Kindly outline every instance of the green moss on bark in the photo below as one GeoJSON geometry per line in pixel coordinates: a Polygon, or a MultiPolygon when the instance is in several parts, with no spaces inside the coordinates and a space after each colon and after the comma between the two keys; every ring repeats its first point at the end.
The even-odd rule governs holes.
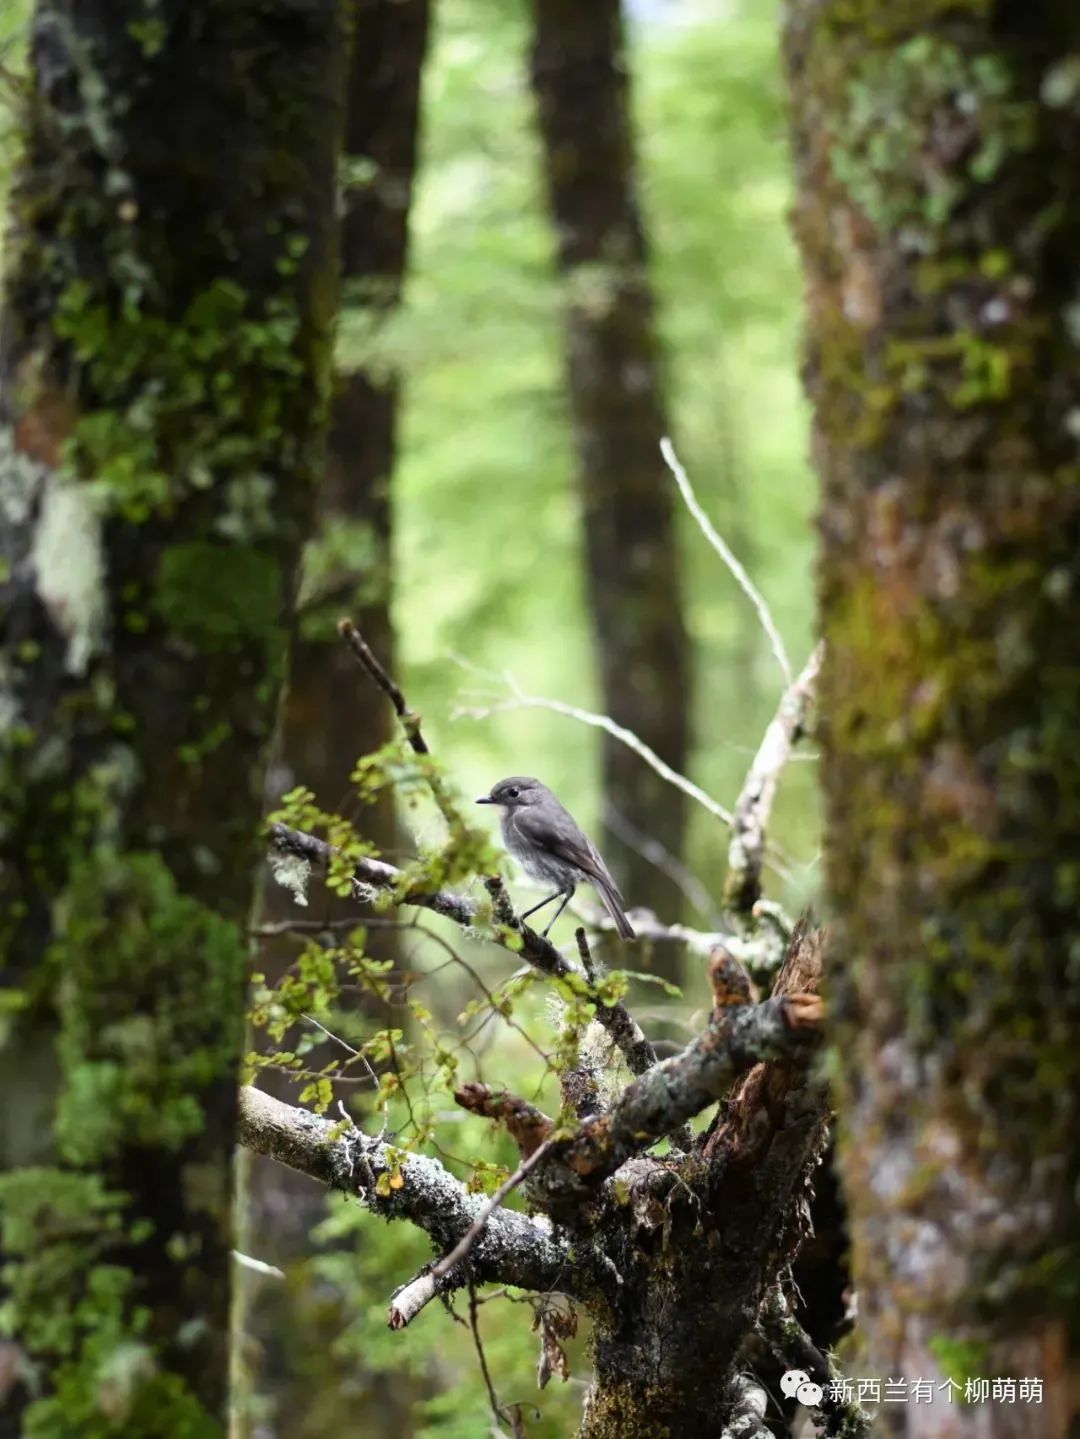
{"type": "Polygon", "coordinates": [[[136,14],[99,1],[44,0],[37,6],[23,164],[12,198],[12,237],[5,254],[5,338],[0,394],[0,840],[0,937],[13,1019],[0,1046],[0,1078],[10,1102],[51,1113],[52,1151],[4,1143],[6,1330],[19,1334],[41,1382],[22,1419],[26,1435],[195,1439],[223,1433],[227,1371],[233,1121],[243,1007],[243,938],[259,804],[258,770],[272,726],[298,553],[321,463],[336,274],[334,192],[343,56],[340,0],[288,0],[271,11],[226,0],[199,7],[163,0],[136,14]],[[31,1061],[43,1045],[55,1061],[43,1078],[31,1061]]]}
{"type": "Polygon", "coordinates": [[[1048,1368],[1076,1288],[1073,1197],[1080,1170],[1080,1071],[1076,896],[1080,848],[1080,762],[1070,737],[1080,722],[1080,679],[1073,643],[1080,616],[1080,354],[1070,320],[1080,219],[1073,180],[1080,158],[1076,106],[1048,81],[1080,47],[1080,17],[1035,4],[1021,26],[990,5],[790,3],[787,47],[800,182],[796,221],[807,267],[810,320],[809,388],[816,407],[816,449],[823,480],[821,598],[827,650],[822,699],[830,841],[829,883],[837,915],[831,993],[846,1115],[845,1171],[855,1217],[856,1271],[876,1372],[892,1372],[949,1335],[1014,1373],[1018,1343],[1048,1368]]]}

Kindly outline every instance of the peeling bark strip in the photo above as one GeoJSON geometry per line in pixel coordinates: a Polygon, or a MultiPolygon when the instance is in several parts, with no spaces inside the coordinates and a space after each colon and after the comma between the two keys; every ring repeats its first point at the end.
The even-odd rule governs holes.
{"type": "Polygon", "coordinates": [[[242,1039],[244,950],[239,924],[249,909],[259,766],[273,717],[296,561],[322,459],[330,335],[336,293],[335,190],[345,33],[339,0],[286,0],[274,7],[161,0],[142,14],[104,0],[39,0],[32,29],[33,76],[5,259],[0,387],[0,937],[11,1020],[0,1055],[0,1076],[11,1114],[34,1116],[32,1143],[13,1122],[0,1129],[0,1207],[12,1322],[43,1382],[24,1417],[28,1432],[98,1433],[111,1422],[132,1438],[221,1433],[225,1421],[236,1063],[242,1039]]]}
{"type": "MultiPolygon", "coordinates": [[[[639,212],[624,37],[619,0],[533,0],[532,80],[544,153],[544,173],[564,286],[568,388],[577,446],[591,612],[605,709],[680,773],[688,767],[691,666],[683,616],[672,489],[658,447],[669,429],[663,396],[645,239],[639,212]]],[[[684,795],[670,787],[613,737],[605,736],[603,750],[604,790],[610,804],[617,796],[624,822],[608,818],[602,845],[630,902],[673,917],[680,911],[682,896],[670,878],[623,839],[627,833],[646,834],[676,860],[682,855],[686,805],[684,795]]],[[[677,953],[657,958],[678,979],[677,953]]]]}
{"type": "MultiPolygon", "coordinates": [[[[786,49],[799,183],[796,225],[806,264],[809,323],[808,387],[815,406],[815,453],[823,481],[821,599],[826,648],[821,701],[828,823],[828,882],[836,916],[831,1012],[843,1081],[843,1167],[852,1215],[860,1320],[871,1349],[862,1372],[907,1377],[1042,1376],[1048,1402],[1022,1414],[1006,1405],[953,1409],[942,1435],[1063,1436],[1076,1413],[1078,1232],[1076,1197],[1080,1173],[1080,987],[1077,878],[1080,873],[1080,664],[1080,351],[1076,319],[1076,258],[1080,250],[1080,9],[1047,1],[787,0],[786,49]]],[[[911,1405],[892,1414],[891,1433],[930,1433],[911,1405]]]]}

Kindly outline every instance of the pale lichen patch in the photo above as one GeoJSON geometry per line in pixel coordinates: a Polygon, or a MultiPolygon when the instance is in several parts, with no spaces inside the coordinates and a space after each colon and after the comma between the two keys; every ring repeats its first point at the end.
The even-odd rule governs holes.
{"type": "Polygon", "coordinates": [[[308,903],[307,892],[311,871],[311,865],[307,859],[299,855],[278,851],[272,851],[269,860],[274,881],[291,893],[296,903],[306,907],[308,903]]]}
{"type": "Polygon", "coordinates": [[[31,555],[38,593],[56,628],[66,639],[65,669],[76,676],[85,674],[91,659],[101,646],[107,614],[101,514],[88,486],[52,475],[46,481],[41,510],[35,530],[31,555]]]}

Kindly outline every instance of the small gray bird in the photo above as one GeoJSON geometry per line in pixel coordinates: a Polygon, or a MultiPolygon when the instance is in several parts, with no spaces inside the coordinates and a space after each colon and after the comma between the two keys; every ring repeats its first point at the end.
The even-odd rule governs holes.
{"type": "Polygon", "coordinates": [[[561,896],[562,902],[542,935],[546,937],[581,881],[594,885],[621,938],[632,939],[636,937],[623,909],[623,900],[598,851],[553,793],[535,778],[517,776],[502,780],[493,787],[490,794],[475,801],[479,804],[494,804],[501,808],[502,833],[507,848],[531,878],[557,887],[554,892],[520,917],[524,920],[561,896]]]}

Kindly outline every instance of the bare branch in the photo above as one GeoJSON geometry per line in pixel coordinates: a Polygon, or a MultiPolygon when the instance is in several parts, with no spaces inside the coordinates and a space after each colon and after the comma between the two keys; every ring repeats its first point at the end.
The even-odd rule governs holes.
{"type": "MultiPolygon", "coordinates": [[[[453,712],[452,718],[486,719],[492,715],[526,709],[541,709],[556,713],[601,730],[618,740],[638,756],[660,777],[700,805],[729,828],[735,825],[735,815],[686,777],[673,769],[633,732],[620,725],[610,717],[544,697],[525,695],[518,688],[511,675],[504,677],[513,697],[481,706],[457,706],[453,712]]],[[[771,843],[767,862],[780,878],[788,882],[794,881],[790,857],[785,855],[779,846],[771,843]]]]}
{"type": "Polygon", "coordinates": [[[401,690],[366,643],[351,619],[343,617],[338,623],[338,631],[344,641],[356,656],[361,665],[378,686],[389,698],[400,721],[411,748],[417,755],[430,755],[431,751],[421,733],[421,717],[410,709],[401,690]]]}
{"type": "Polygon", "coordinates": [[[275,1278],[281,1280],[286,1278],[285,1272],[278,1267],[243,1253],[235,1248],[232,1252],[233,1258],[241,1267],[261,1276],[275,1278]]]}
{"type": "MultiPolygon", "coordinates": [[[[469,930],[478,922],[478,907],[473,901],[451,891],[428,891],[419,886],[409,889],[407,873],[383,861],[364,857],[354,862],[354,883],[357,887],[368,886],[392,894],[395,905],[413,905],[433,911],[469,930]]],[[[525,925],[508,908],[499,912],[509,916],[502,926],[487,937],[513,953],[517,953],[533,967],[552,978],[584,977],[550,942],[525,925]],[[509,941],[508,934],[520,937],[520,951],[509,941]]],[[[621,1001],[608,1006],[598,999],[596,1017],[622,1052],[632,1072],[639,1075],[655,1063],[655,1053],[638,1025],[621,1001]]],[[[301,857],[320,870],[325,870],[334,852],[331,846],[317,837],[278,823],[269,827],[270,842],[277,852],[301,857]]],[[[493,898],[501,889],[501,881],[488,881],[493,898]]]]}
{"type": "Polygon", "coordinates": [[[434,1277],[429,1263],[414,1278],[393,1293],[388,1313],[387,1324],[391,1330],[399,1330],[407,1326],[416,1315],[436,1296],[453,1288],[453,1283],[441,1282],[434,1277]]]}
{"type": "Polygon", "coordinates": [[[765,854],[767,829],[780,775],[805,724],[823,656],[823,645],[818,644],[798,677],[784,693],[776,715],[768,727],[749,771],[735,808],[728,858],[728,872],[725,884],[725,907],[734,914],[750,915],[761,895],[761,872],[765,854]]]}
{"type": "MultiPolygon", "coordinates": [[[[773,976],[783,962],[795,926],[778,906],[761,900],[755,907],[755,916],[767,922],[752,934],[736,934],[726,930],[706,931],[679,924],[663,925],[650,911],[632,910],[635,931],[639,939],[660,943],[682,943],[695,956],[709,956],[718,945],[726,948],[749,970],[753,978],[760,982],[773,976]]],[[[606,918],[597,922],[596,927],[600,932],[614,932],[614,924],[606,918]]]]}
{"type": "Polygon", "coordinates": [[[608,828],[621,842],[634,851],[670,879],[693,907],[710,922],[718,922],[720,916],[712,897],[702,883],[684,863],[671,853],[658,841],[640,830],[609,800],[605,807],[605,816],[608,828]]]}
{"type": "MultiPolygon", "coordinates": [[[[415,754],[427,758],[431,758],[431,751],[421,733],[421,716],[409,707],[400,688],[381,664],[352,621],[343,617],[338,624],[339,634],[355,655],[363,668],[390,700],[400,721],[408,743],[415,754]]],[[[426,777],[429,789],[443,817],[452,828],[461,823],[452,794],[437,772],[429,768],[426,777]]]]}
{"type": "MultiPolygon", "coordinates": [[[[498,1208],[470,1191],[431,1156],[398,1152],[385,1142],[286,1104],[252,1087],[242,1087],[239,1098],[239,1137],[242,1144],[337,1190],[356,1196],[374,1213],[389,1219],[407,1219],[428,1233],[438,1251],[453,1250],[467,1233],[470,1237],[470,1270],[478,1279],[539,1291],[561,1289],[571,1294],[580,1289],[581,1273],[568,1266],[566,1246],[554,1238],[546,1225],[515,1211],[498,1208]]],[[[465,1273],[451,1276],[447,1288],[461,1287],[465,1273]]]]}
{"type": "Polygon", "coordinates": [[[541,1161],[550,1149],[552,1142],[549,1138],[536,1148],[492,1195],[453,1250],[434,1266],[432,1273],[435,1278],[439,1279],[449,1274],[457,1264],[466,1257],[483,1232],[486,1225],[508,1196],[541,1161]]]}
{"type": "Polygon", "coordinates": [[[306,1013],[301,1017],[318,1029],[328,1038],[343,1048],[352,1056],[360,1060],[365,1069],[367,1078],[378,1088],[380,1083],[379,1077],[364,1054],[333,1033],[317,1019],[306,1013]]]}
{"type": "Polygon", "coordinates": [[[679,461],[670,438],[665,437],[660,440],[661,453],[673,475],[688,509],[706,538],[721,558],[741,588],[754,605],[773,652],[788,685],[792,683],[792,671],[782,639],[776,626],[767,603],[740,562],[717,532],[697,499],[685,469],[679,461]]]}

